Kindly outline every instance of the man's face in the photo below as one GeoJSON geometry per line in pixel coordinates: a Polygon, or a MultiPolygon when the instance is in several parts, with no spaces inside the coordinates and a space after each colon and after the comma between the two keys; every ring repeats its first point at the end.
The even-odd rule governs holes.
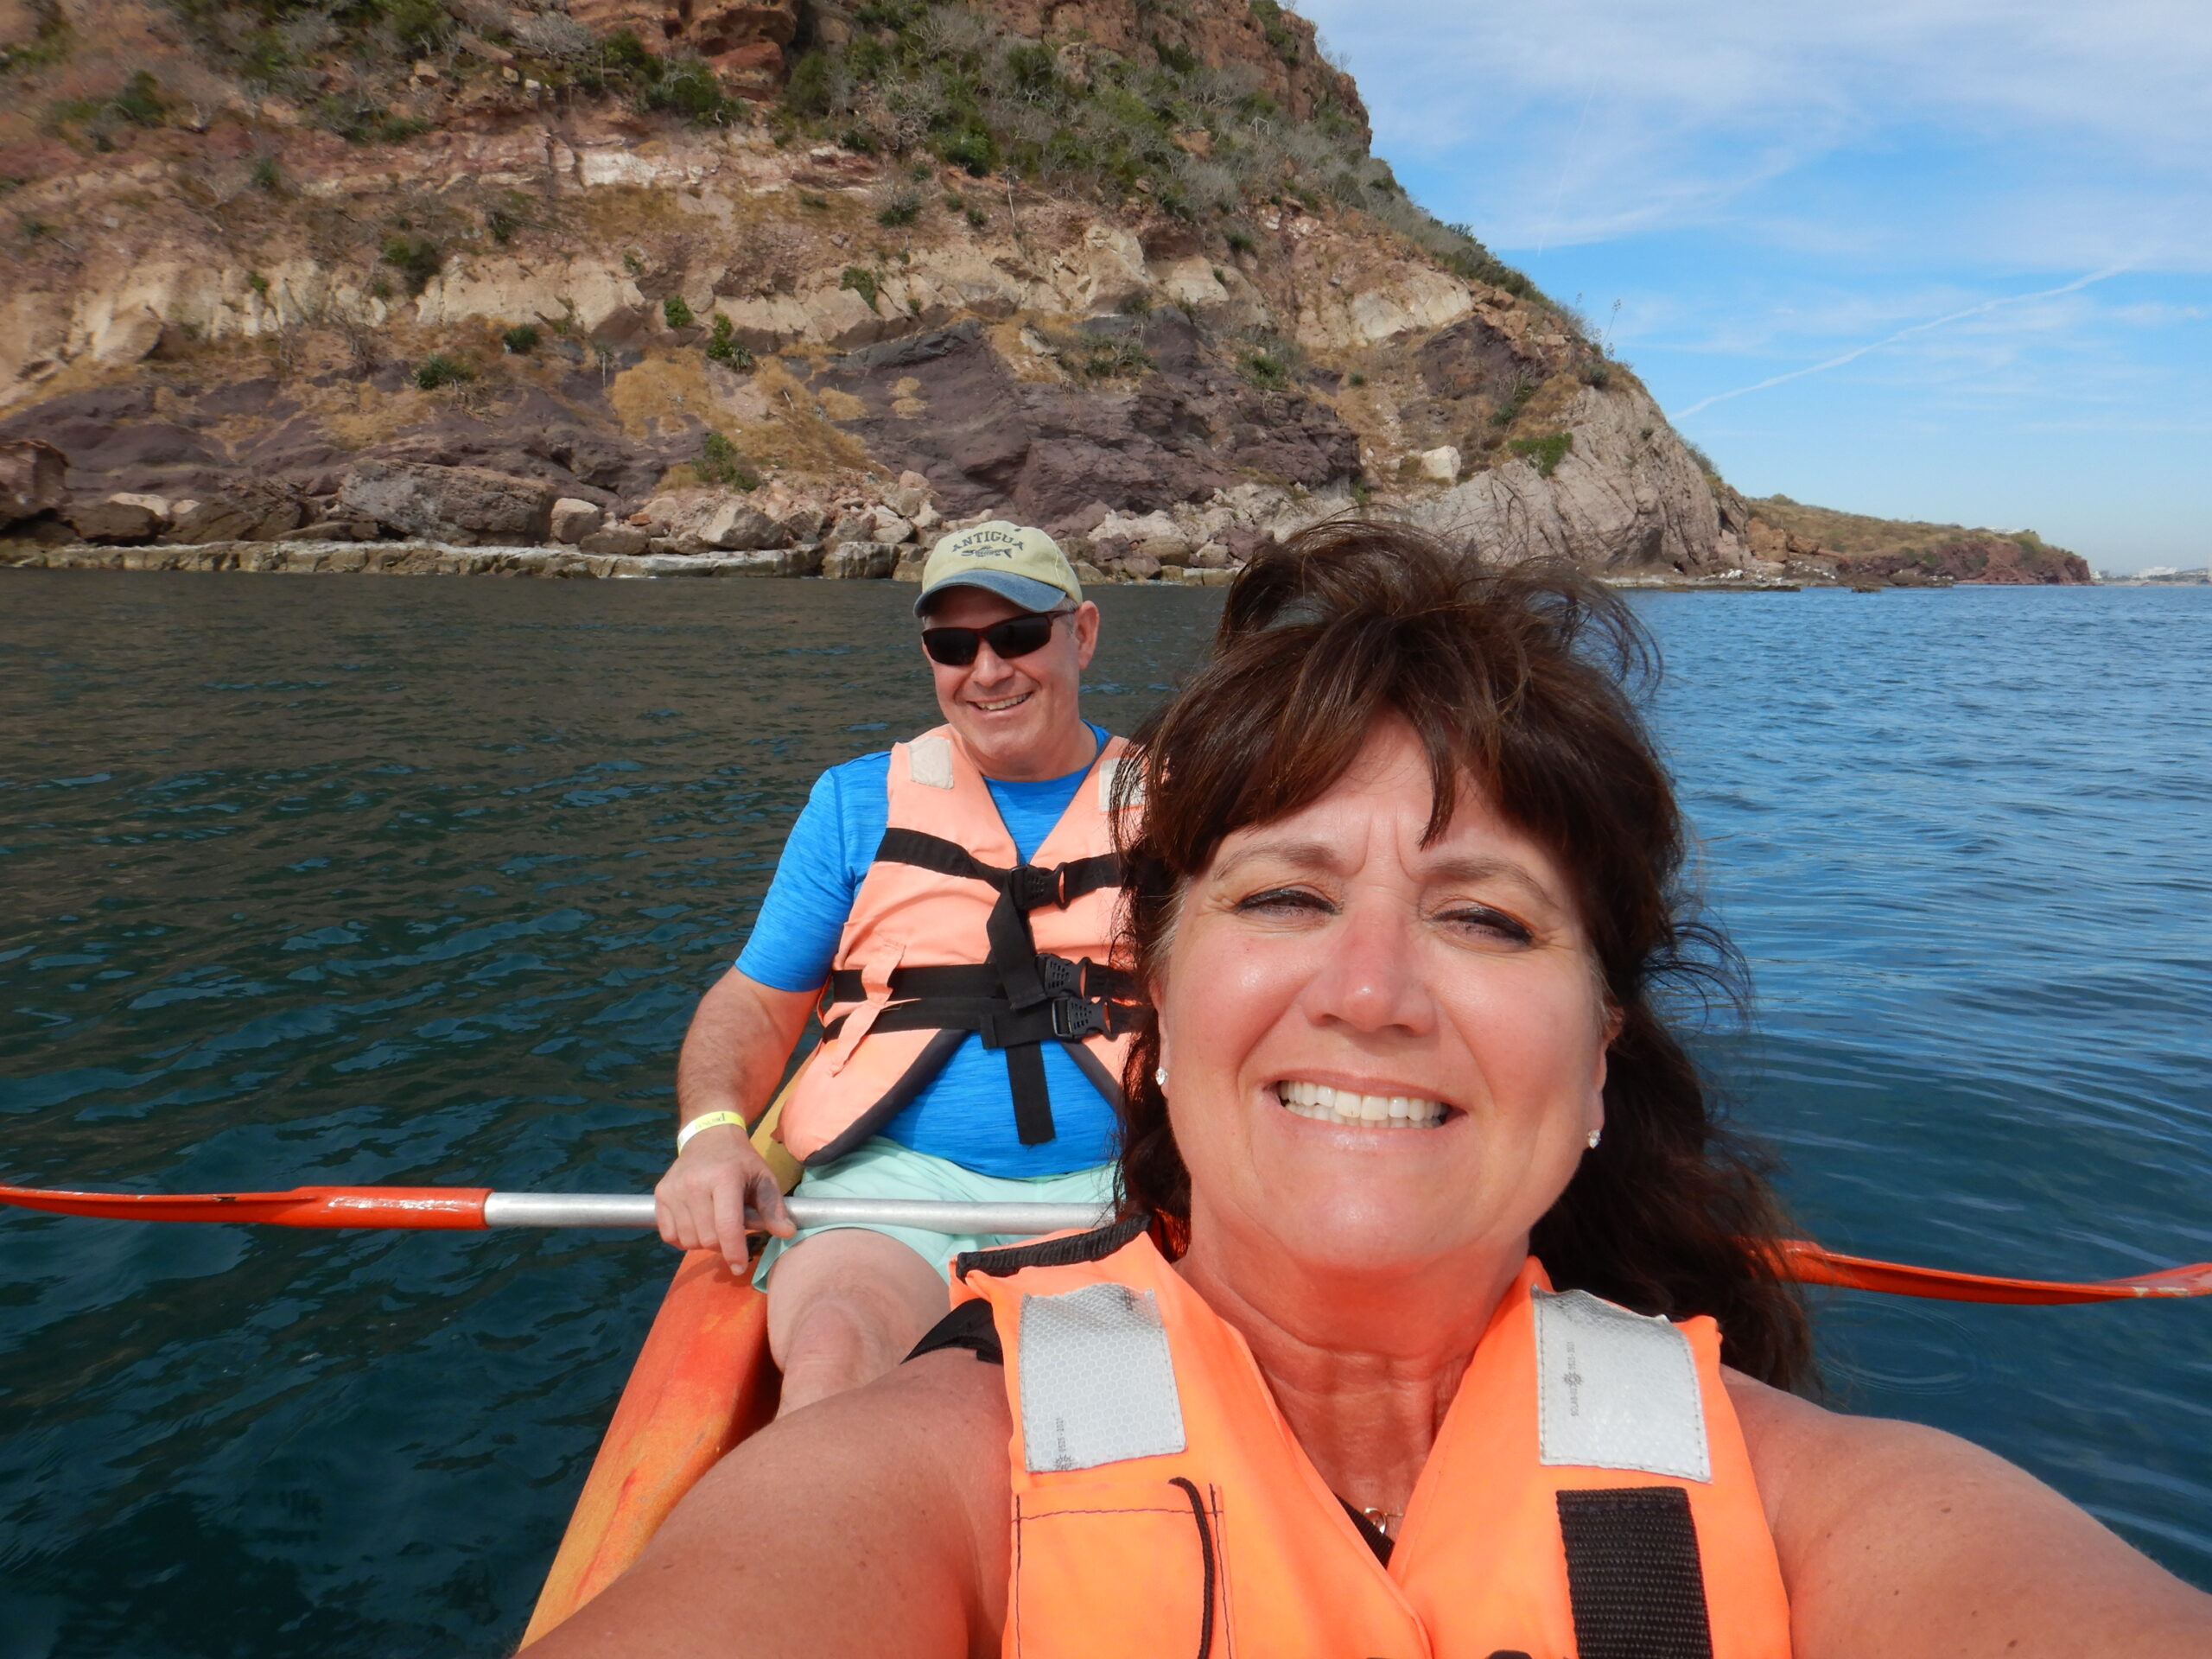
{"type": "MultiPolygon", "coordinates": [[[[986,774],[1007,781],[1031,781],[1064,775],[1088,763],[1094,746],[1079,715],[1079,681],[1095,651],[1099,618],[1096,606],[1086,601],[1057,619],[1044,647],[1010,660],[1001,658],[983,641],[973,663],[957,667],[930,661],[939,709],[986,774]]],[[[1028,613],[1009,601],[978,588],[959,587],[945,590],[931,605],[922,623],[926,627],[986,628],[999,621],[1028,613]]]]}

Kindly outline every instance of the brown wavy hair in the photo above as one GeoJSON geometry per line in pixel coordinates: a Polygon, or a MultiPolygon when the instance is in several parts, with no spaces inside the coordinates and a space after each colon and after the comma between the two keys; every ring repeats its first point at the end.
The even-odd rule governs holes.
{"type": "MultiPolygon", "coordinates": [[[[1211,659],[1139,729],[1117,785],[1126,798],[1141,788],[1144,810],[1121,815],[1127,875],[1122,941],[1146,985],[1160,982],[1182,893],[1232,831],[1278,820],[1319,798],[1345,772],[1379,721],[1402,717],[1424,748],[1433,784],[1431,839],[1449,826],[1458,791],[1471,779],[1568,871],[1605,988],[1623,1023],[1609,1052],[1604,1138],[1533,1231],[1532,1246],[1560,1287],[1579,1287],[1643,1313],[1717,1318],[1727,1363],[1783,1388],[1810,1379],[1810,1336],[1802,1303],[1773,1270],[1769,1244],[1785,1232],[1767,1158],[1725,1128],[1675,1027],[1690,1006],[1742,1005],[1740,959],[1718,929],[1699,919],[1683,880],[1686,837],[1672,786],[1637,709],[1637,690],[1656,681],[1656,652],[1623,601],[1570,565],[1547,561],[1499,564],[1400,525],[1338,520],[1308,530],[1246,565],[1229,590],[1211,659]]],[[[1179,1247],[1188,1217],[1189,1180],[1157,1083],[1158,1023],[1144,1020],[1125,1072],[1120,1181],[1123,1213],[1151,1212],[1162,1241],[1179,1247]]]]}

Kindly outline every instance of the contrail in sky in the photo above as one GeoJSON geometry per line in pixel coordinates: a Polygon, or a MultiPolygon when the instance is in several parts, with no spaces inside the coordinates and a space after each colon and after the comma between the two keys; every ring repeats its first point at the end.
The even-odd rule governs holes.
{"type": "Polygon", "coordinates": [[[1936,319],[1908,326],[1883,339],[1852,349],[1824,361],[1770,378],[1749,385],[1713,395],[1669,416],[1673,421],[1687,418],[1713,404],[1838,367],[1907,338],[2010,305],[2071,293],[2123,272],[2130,267],[2116,264],[2048,289],[1991,299],[1936,319]]]}

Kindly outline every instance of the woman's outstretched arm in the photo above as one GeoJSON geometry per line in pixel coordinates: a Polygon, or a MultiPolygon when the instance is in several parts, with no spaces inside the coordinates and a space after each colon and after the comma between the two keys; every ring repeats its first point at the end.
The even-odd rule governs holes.
{"type": "Polygon", "coordinates": [[[2212,1653],[2212,1599],[2184,1585],[2026,1471],[1958,1438],[1914,1424],[1834,1414],[1732,1373],[1727,1382],[1748,1442],[1790,1599],[1795,1659],[2171,1659],[2174,1655],[2212,1653]]]}
{"type": "Polygon", "coordinates": [[[987,1659],[999,1653],[1009,1551],[1008,1413],[1001,1371],[957,1350],[925,1356],[866,1388],[836,1396],[781,1420],[733,1452],[682,1501],[632,1569],[527,1652],[528,1659],[987,1659]]]}

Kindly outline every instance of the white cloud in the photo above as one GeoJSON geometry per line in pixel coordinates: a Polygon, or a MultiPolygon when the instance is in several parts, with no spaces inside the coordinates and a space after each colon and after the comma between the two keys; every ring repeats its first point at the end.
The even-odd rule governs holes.
{"type": "Polygon", "coordinates": [[[1843,366],[1869,354],[1900,344],[1909,339],[1989,314],[2000,308],[2067,295],[2120,273],[2118,266],[2086,275],[2069,283],[2034,293],[1994,298],[1942,315],[1906,326],[1882,338],[1858,345],[1820,362],[1780,373],[1733,390],[1708,395],[1687,407],[1670,413],[1670,419],[1681,420],[1719,402],[1766,390],[1797,379],[1843,366]]]}
{"type": "MultiPolygon", "coordinates": [[[[2212,260],[2212,6],[2191,0],[1881,0],[1815,5],[1766,0],[1557,0],[1542,7],[1441,7],[1427,0],[1311,0],[1305,9],[1340,46],[1376,118],[1378,147],[1412,170],[1449,179],[1452,199],[1431,202],[1504,248],[1524,249],[1722,220],[1753,194],[1862,143],[1921,143],[1989,153],[1996,172],[1980,194],[1970,178],[1927,204],[1897,203],[1922,234],[1993,236],[2076,267],[2119,255],[2114,241],[2171,243],[2171,258],[2212,260]]],[[[1825,201],[1808,223],[1883,239],[1889,226],[1825,201]]]]}

